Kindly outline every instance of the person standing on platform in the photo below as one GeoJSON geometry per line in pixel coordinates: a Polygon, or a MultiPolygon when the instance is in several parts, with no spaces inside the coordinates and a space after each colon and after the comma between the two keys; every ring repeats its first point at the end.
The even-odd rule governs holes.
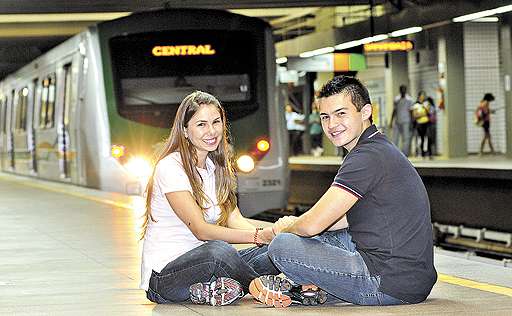
{"type": "Polygon", "coordinates": [[[436,105],[432,97],[427,97],[426,101],[427,101],[429,109],[429,116],[430,124],[427,133],[428,140],[430,144],[430,148],[432,156],[430,157],[432,157],[437,154],[437,110],[436,105]]]}
{"type": "Polygon", "coordinates": [[[316,102],[313,103],[312,111],[308,118],[309,120],[309,132],[311,136],[312,154],[316,157],[320,156],[323,152],[322,141],[322,130],[318,108],[316,102]]]}
{"type": "Polygon", "coordinates": [[[480,155],[483,155],[485,143],[488,142],[491,152],[491,154],[495,154],[494,148],[492,143],[490,131],[490,125],[491,113],[494,113],[495,111],[490,109],[490,102],[495,100],[494,96],[490,93],[486,93],[480,103],[475,112],[475,122],[483,128],[484,134],[483,138],[481,142],[480,151],[480,155]]]}
{"type": "Polygon", "coordinates": [[[344,146],[348,151],[331,186],[312,208],[297,218],[285,217],[274,223],[273,230],[277,235],[269,245],[268,254],[279,270],[286,275],[285,279],[270,275],[256,278],[250,285],[250,292],[254,297],[267,305],[279,307],[290,305],[300,285],[309,298],[323,291],[338,299],[360,305],[393,305],[419,303],[426,299],[437,279],[437,275],[433,262],[432,228],[429,201],[425,187],[417,172],[408,159],[372,123],[372,107],[367,89],[355,78],[338,76],[325,84],[320,92],[319,99],[320,115],[323,129],[326,135],[335,146],[344,146]]]}
{"type": "Polygon", "coordinates": [[[407,88],[404,84],[399,87],[400,94],[394,98],[393,109],[389,127],[393,129],[393,143],[402,150],[405,156],[409,156],[411,137],[411,124],[412,120],[411,116],[411,112],[414,102],[411,96],[407,94],[407,88]]]}
{"type": "Polygon", "coordinates": [[[228,305],[247,293],[250,281],[261,274],[276,273],[276,268],[268,258],[266,246],[274,236],[271,228],[256,228],[242,216],[236,204],[236,180],[233,168],[225,113],[218,100],[208,93],[197,91],[186,96],[178,108],[170,134],[159,155],[146,191],[146,209],[143,227],[143,247],[141,267],[141,288],[145,290],[150,301],[157,303],[171,303],[189,300],[196,304],[228,305]],[[253,243],[260,246],[238,251],[228,243],[253,243]]]}
{"type": "Polygon", "coordinates": [[[299,113],[295,112],[290,104],[287,104],[285,108],[285,112],[287,128],[289,135],[289,152],[290,156],[296,156],[302,152],[302,137],[305,129],[304,122],[304,115],[299,113]]]}
{"type": "Polygon", "coordinates": [[[430,138],[427,134],[428,130],[430,126],[430,105],[427,101],[426,97],[426,93],[423,91],[419,91],[417,102],[413,105],[412,109],[413,117],[417,134],[420,139],[420,143],[415,146],[419,148],[418,154],[421,153],[421,155],[424,159],[427,155],[431,160],[432,156],[432,146],[430,138]],[[426,142],[427,149],[425,149],[425,144],[426,142]]]}

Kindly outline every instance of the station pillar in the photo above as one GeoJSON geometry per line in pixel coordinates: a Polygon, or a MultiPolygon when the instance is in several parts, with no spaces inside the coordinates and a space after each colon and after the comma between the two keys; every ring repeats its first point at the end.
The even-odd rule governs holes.
{"type": "MultiPolygon", "coordinates": [[[[502,65],[502,70],[504,82],[505,126],[512,126],[512,93],[511,89],[512,73],[512,32],[511,28],[512,22],[512,17],[508,14],[505,18],[500,30],[501,53],[502,65]]],[[[512,158],[512,128],[505,128],[506,132],[506,147],[505,154],[507,158],[512,158]]]]}
{"type": "MultiPolygon", "coordinates": [[[[394,99],[399,93],[399,87],[403,85],[407,86],[407,93],[411,96],[411,91],[409,83],[407,53],[401,52],[393,52],[391,53],[387,53],[385,59],[385,95],[386,109],[384,126],[389,126],[394,105],[394,99]]],[[[392,130],[388,130],[386,134],[390,140],[392,130]]]]}
{"type": "Polygon", "coordinates": [[[440,37],[438,39],[438,66],[440,85],[444,90],[445,106],[443,124],[443,142],[442,154],[448,158],[463,157],[467,156],[466,117],[464,69],[463,31],[463,27],[462,23],[453,23],[443,27],[440,37]]]}

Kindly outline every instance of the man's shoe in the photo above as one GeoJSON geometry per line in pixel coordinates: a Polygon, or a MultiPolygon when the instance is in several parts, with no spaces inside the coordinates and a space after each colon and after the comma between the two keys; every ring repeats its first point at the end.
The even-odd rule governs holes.
{"type": "Polygon", "coordinates": [[[290,292],[292,300],[292,303],[295,303],[303,305],[313,305],[324,304],[327,300],[327,293],[318,287],[312,286],[306,289],[301,286],[294,286],[290,292]]]}
{"type": "Polygon", "coordinates": [[[196,304],[208,304],[214,306],[219,306],[228,305],[234,302],[244,296],[243,289],[239,282],[233,279],[225,277],[221,277],[213,281],[204,283],[198,283],[191,285],[189,289],[191,301],[196,304]]]}
{"type": "Polygon", "coordinates": [[[285,278],[281,278],[278,276],[268,275],[264,275],[259,277],[252,280],[249,287],[249,291],[252,296],[257,300],[262,303],[268,306],[279,307],[288,307],[292,302],[291,298],[287,293],[291,290],[292,286],[291,282],[285,278]]]}
{"type": "Polygon", "coordinates": [[[307,305],[316,305],[325,303],[327,300],[327,293],[324,291],[313,285],[305,286],[293,284],[290,280],[278,276],[266,275],[255,279],[250,283],[249,290],[250,293],[255,299],[268,306],[279,307],[286,307],[292,304],[307,305]]]}

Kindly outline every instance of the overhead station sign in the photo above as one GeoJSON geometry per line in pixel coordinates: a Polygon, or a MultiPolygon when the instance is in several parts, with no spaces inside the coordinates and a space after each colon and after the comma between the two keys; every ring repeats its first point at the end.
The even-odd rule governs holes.
{"type": "Polygon", "coordinates": [[[406,52],[414,49],[414,43],[409,40],[404,40],[400,41],[391,41],[379,42],[375,42],[364,44],[364,53],[373,52],[406,52]]]}
{"type": "Polygon", "coordinates": [[[366,60],[364,55],[351,53],[330,53],[306,58],[294,57],[288,57],[286,68],[289,70],[312,72],[334,72],[357,71],[366,69],[366,60]]]}

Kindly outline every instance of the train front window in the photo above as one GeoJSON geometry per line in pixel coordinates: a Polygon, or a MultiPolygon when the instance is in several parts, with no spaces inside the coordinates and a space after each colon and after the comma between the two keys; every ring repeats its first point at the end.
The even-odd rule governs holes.
{"type": "Polygon", "coordinates": [[[173,117],[177,107],[185,96],[196,90],[206,91],[216,96],[226,108],[244,108],[242,112],[247,114],[257,109],[254,100],[256,69],[256,48],[249,31],[175,30],[171,31],[126,35],[111,38],[109,43],[118,111],[123,116],[133,120],[156,126],[168,127],[169,119],[173,117]]]}

